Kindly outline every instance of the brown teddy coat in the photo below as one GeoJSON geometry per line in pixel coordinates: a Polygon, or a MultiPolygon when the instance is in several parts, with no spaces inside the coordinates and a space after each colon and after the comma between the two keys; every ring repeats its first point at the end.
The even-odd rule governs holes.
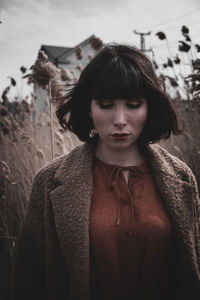
{"type": "MultiPolygon", "coordinates": [[[[79,299],[84,300],[89,299],[89,217],[93,183],[93,177],[91,169],[93,158],[93,147],[87,143],[77,147],[68,154],[58,158],[39,171],[35,177],[26,218],[20,235],[15,260],[15,299],[26,300],[32,299],[37,300],[64,300],[79,299]]],[[[174,237],[174,255],[173,288],[169,287],[170,299],[183,299],[200,300],[200,203],[195,178],[188,166],[159,146],[155,144],[146,146],[146,156],[150,164],[156,184],[159,190],[165,207],[172,222],[174,237]]]]}

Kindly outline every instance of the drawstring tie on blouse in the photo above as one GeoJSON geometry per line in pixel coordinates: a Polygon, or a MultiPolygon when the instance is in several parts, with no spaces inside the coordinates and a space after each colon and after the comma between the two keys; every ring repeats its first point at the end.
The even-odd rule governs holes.
{"type": "MultiPolygon", "coordinates": [[[[108,188],[113,189],[116,196],[117,212],[116,222],[115,225],[118,226],[120,225],[120,199],[122,201],[120,198],[119,179],[123,171],[129,170],[130,174],[129,176],[131,176],[139,178],[144,178],[144,174],[146,173],[140,170],[139,170],[137,166],[132,166],[130,167],[117,167],[113,168],[109,175],[107,186],[108,188]]],[[[131,215],[133,218],[133,205],[131,205],[131,215]]],[[[128,191],[130,199],[132,198],[131,195],[129,188],[128,187],[128,191]]],[[[123,202],[127,203],[127,201],[125,201],[123,202]]]]}

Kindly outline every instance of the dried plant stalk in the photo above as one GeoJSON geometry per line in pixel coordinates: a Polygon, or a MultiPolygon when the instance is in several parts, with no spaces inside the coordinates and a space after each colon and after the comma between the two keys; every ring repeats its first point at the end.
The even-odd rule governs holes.
{"type": "Polygon", "coordinates": [[[50,134],[51,150],[51,157],[53,160],[54,156],[54,140],[53,127],[54,129],[53,122],[53,116],[52,109],[51,94],[51,80],[50,80],[48,85],[49,95],[49,107],[50,123],[50,134]]]}

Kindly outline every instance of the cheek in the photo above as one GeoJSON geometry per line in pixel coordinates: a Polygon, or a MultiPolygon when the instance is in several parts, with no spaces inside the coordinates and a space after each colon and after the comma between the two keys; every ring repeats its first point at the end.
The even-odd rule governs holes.
{"type": "Polygon", "coordinates": [[[141,112],[141,123],[144,125],[147,119],[147,110],[143,110],[145,111],[141,112]]]}
{"type": "Polygon", "coordinates": [[[98,129],[99,125],[101,128],[103,125],[104,123],[105,125],[105,115],[100,109],[96,107],[92,107],[91,112],[91,116],[95,127],[98,129]]]}
{"type": "Polygon", "coordinates": [[[147,110],[145,107],[144,109],[137,111],[133,119],[133,123],[139,127],[139,128],[144,127],[147,117],[147,110]]]}

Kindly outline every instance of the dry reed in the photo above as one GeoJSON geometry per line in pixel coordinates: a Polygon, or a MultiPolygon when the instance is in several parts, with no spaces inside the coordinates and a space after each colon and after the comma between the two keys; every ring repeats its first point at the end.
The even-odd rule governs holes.
{"type": "MultiPolygon", "coordinates": [[[[49,91],[49,100],[46,104],[46,112],[38,111],[36,119],[36,101],[40,101],[33,92],[30,99],[25,99],[20,102],[16,101],[10,102],[8,96],[11,86],[9,86],[2,92],[2,101],[0,104],[0,142],[1,146],[0,157],[0,239],[0,261],[1,269],[0,274],[1,278],[0,295],[2,299],[10,299],[11,294],[10,289],[12,285],[13,261],[13,255],[17,239],[27,208],[31,188],[35,174],[38,170],[53,158],[69,152],[80,142],[76,136],[69,132],[65,132],[58,124],[52,104],[56,101],[62,101],[62,86],[67,87],[77,82],[78,76],[75,70],[71,72],[63,67],[59,70],[49,63],[45,54],[40,52],[35,64],[31,67],[33,73],[23,76],[28,78],[30,82],[38,82],[36,83],[49,91]],[[51,119],[47,111],[48,105],[49,106],[51,119]],[[51,139],[49,135],[49,126],[51,129],[51,139]]],[[[198,69],[200,64],[194,55],[193,69],[198,70],[189,77],[193,80],[193,84],[185,82],[181,89],[179,81],[184,80],[183,67],[183,60],[177,55],[173,61],[171,52],[169,48],[170,59],[165,64],[164,73],[155,61],[154,66],[164,87],[173,98],[173,103],[180,116],[183,125],[184,133],[180,136],[175,137],[173,136],[167,141],[160,144],[184,161],[191,167],[200,186],[200,138],[199,134],[200,120],[200,102],[198,101],[200,86],[198,69]],[[173,71],[174,78],[167,72],[174,67],[174,63],[180,66],[180,72],[178,81],[173,71]],[[192,87],[196,94],[195,100],[189,101],[182,101],[183,94],[186,99],[191,99],[191,93],[192,87]]],[[[93,37],[90,42],[93,49],[100,50],[103,44],[100,39],[93,37]]],[[[83,56],[83,52],[81,48],[77,46],[76,51],[77,58],[81,60],[83,56]]],[[[81,73],[84,66],[78,64],[77,68],[81,73]]],[[[188,34],[184,28],[184,38],[188,38],[188,34]]],[[[21,72],[26,73],[26,68],[21,66],[21,72]]],[[[160,35],[161,39],[167,39],[164,33],[160,35]]],[[[191,44],[189,51],[194,48],[191,44]]],[[[92,59],[92,55],[88,55],[89,59],[92,59]]],[[[14,86],[14,81],[11,81],[11,85],[14,86]]],[[[182,43],[184,49],[186,44],[182,43]]]]}

